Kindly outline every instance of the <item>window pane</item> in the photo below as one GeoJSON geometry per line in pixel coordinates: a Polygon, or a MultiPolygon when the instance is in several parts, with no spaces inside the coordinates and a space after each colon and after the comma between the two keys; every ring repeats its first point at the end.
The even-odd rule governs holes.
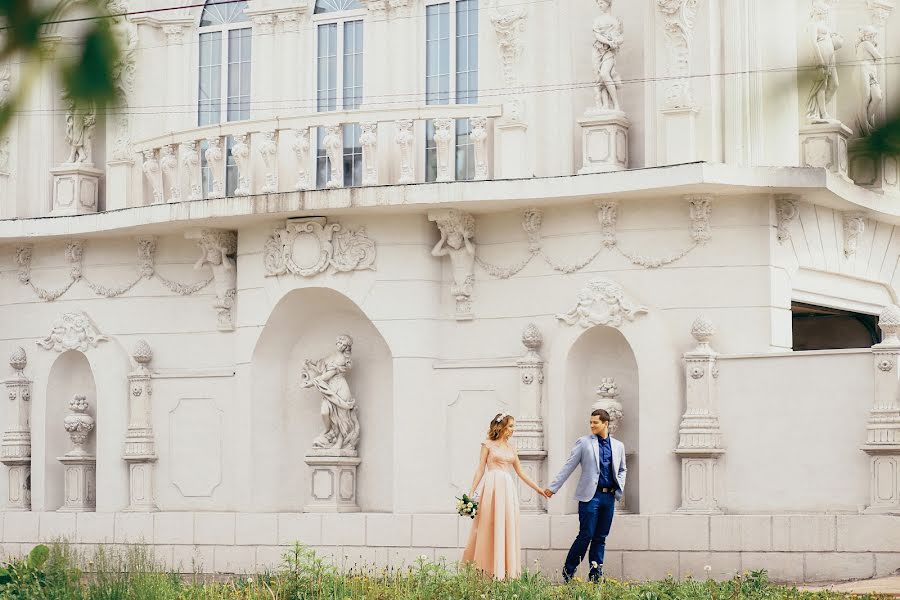
{"type": "Polygon", "coordinates": [[[426,6],[426,104],[449,104],[450,43],[449,19],[449,3],[426,6]]]}
{"type": "Polygon", "coordinates": [[[457,0],[456,7],[456,23],[457,27],[456,38],[456,102],[461,104],[477,103],[478,84],[477,86],[478,56],[477,48],[478,40],[478,0],[457,0]]]}
{"type": "Polygon", "coordinates": [[[205,5],[201,16],[200,27],[240,22],[245,22],[249,20],[244,12],[247,7],[247,1],[228,1],[227,3],[222,0],[209,0],[205,5]]]}
{"type": "Polygon", "coordinates": [[[337,110],[337,57],[336,53],[337,43],[337,23],[318,25],[317,31],[318,35],[317,52],[317,111],[323,111],[337,110]]]}
{"type": "Polygon", "coordinates": [[[474,145],[469,136],[470,130],[470,123],[469,119],[456,119],[456,180],[474,180],[474,145]]]}
{"type": "Polygon", "coordinates": [[[325,127],[317,127],[316,132],[317,139],[316,146],[316,187],[320,189],[325,188],[330,175],[330,163],[325,151],[323,141],[325,134],[325,127]]]}
{"type": "Polygon", "coordinates": [[[343,109],[358,109],[362,102],[362,90],[363,40],[362,36],[363,26],[363,21],[353,21],[344,23],[343,58],[343,109]]]}
{"type": "Polygon", "coordinates": [[[251,48],[251,28],[243,28],[228,31],[228,48],[227,117],[228,121],[250,119],[250,91],[252,55],[251,48]]]}
{"type": "Polygon", "coordinates": [[[200,33],[199,42],[198,97],[198,126],[219,122],[220,118],[221,94],[221,55],[222,37],[221,32],[200,33]]]}
{"type": "Polygon", "coordinates": [[[425,164],[426,182],[432,182],[436,180],[437,174],[437,157],[436,146],[434,140],[434,124],[433,120],[427,120],[425,124],[425,129],[426,141],[425,164]]]}
{"type": "Polygon", "coordinates": [[[343,162],[344,187],[360,186],[362,182],[362,149],[358,142],[361,134],[361,130],[359,124],[348,124],[343,126],[343,162]]]}

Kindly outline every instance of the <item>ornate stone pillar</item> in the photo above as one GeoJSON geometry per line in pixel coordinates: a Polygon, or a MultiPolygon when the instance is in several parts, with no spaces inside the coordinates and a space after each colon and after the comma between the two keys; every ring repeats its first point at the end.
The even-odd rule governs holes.
{"type": "Polygon", "coordinates": [[[69,405],[72,413],[64,418],[64,427],[73,442],[73,449],[58,459],[64,466],[64,503],[59,512],[94,512],[96,505],[96,456],[90,453],[86,447],[87,440],[95,425],[95,421],[87,412],[89,406],[85,396],[75,395],[69,405]]]}
{"type": "Polygon", "coordinates": [[[719,502],[721,497],[721,478],[718,472],[720,465],[719,459],[724,452],[721,441],[721,433],[718,416],[717,377],[716,352],[709,346],[709,341],[715,334],[714,324],[708,319],[700,315],[693,323],[692,334],[699,346],[684,355],[686,386],[686,409],[679,428],[679,443],[675,452],[681,457],[682,469],[681,507],[675,512],[693,514],[718,514],[722,512],[719,502]]]}
{"type": "Polygon", "coordinates": [[[378,185],[378,166],[377,143],[377,122],[365,122],[360,124],[361,132],[359,143],[362,150],[362,186],[378,185]]]}
{"type": "Polygon", "coordinates": [[[261,189],[261,193],[278,193],[278,145],[280,138],[277,130],[267,130],[262,133],[262,140],[258,147],[258,151],[262,159],[265,169],[264,176],[264,184],[261,189]]]}
{"type": "Polygon", "coordinates": [[[698,0],[657,0],[657,8],[661,17],[662,28],[666,43],[666,74],[669,79],[665,93],[665,100],[661,114],[664,139],[661,160],[662,165],[697,161],[700,157],[697,136],[697,117],[699,109],[694,100],[691,82],[692,63],[691,56],[693,36],[698,0]]]}
{"type": "Polygon", "coordinates": [[[879,513],[900,514],[900,489],[897,484],[900,479],[900,405],[897,400],[900,389],[900,369],[897,362],[900,356],[900,309],[897,305],[889,305],[883,309],[879,319],[879,326],[883,333],[883,341],[873,347],[875,390],[874,402],[867,425],[867,437],[862,449],[870,458],[870,503],[864,513],[879,513]]]}
{"type": "Polygon", "coordinates": [[[5,511],[27,511],[31,509],[31,448],[30,419],[31,381],[22,373],[27,364],[27,357],[24,349],[18,346],[10,356],[9,363],[15,374],[3,382],[10,402],[10,407],[7,413],[7,429],[3,432],[0,456],[0,461],[8,467],[8,494],[5,511]]]}
{"type": "Polygon", "coordinates": [[[473,215],[452,209],[446,210],[429,211],[428,216],[429,221],[435,222],[440,232],[440,239],[431,252],[434,257],[449,256],[452,269],[452,279],[451,292],[455,301],[455,319],[460,320],[470,320],[474,318],[472,307],[472,298],[474,282],[475,247],[474,241],[475,221],[473,215]]]}
{"type": "Polygon", "coordinates": [[[310,132],[309,128],[295,130],[294,135],[294,142],[291,146],[296,156],[297,161],[298,177],[294,189],[300,191],[310,189],[313,184],[310,177],[310,173],[315,171],[310,164],[310,151],[311,147],[310,138],[310,132]]]}
{"type": "MultiPolygon", "coordinates": [[[[527,325],[522,334],[522,342],[526,349],[524,356],[517,361],[519,372],[519,417],[516,423],[516,430],[512,439],[518,452],[523,470],[540,486],[546,485],[545,466],[547,454],[544,444],[544,432],[542,414],[542,389],[544,381],[543,360],[539,353],[543,341],[542,334],[534,323],[527,325]]],[[[520,509],[527,513],[546,513],[546,499],[529,488],[520,480],[519,485],[520,509]]]]}
{"type": "Polygon", "coordinates": [[[325,187],[330,189],[343,187],[344,178],[343,171],[343,130],[341,125],[325,126],[325,133],[322,139],[322,144],[325,150],[328,160],[329,168],[328,179],[325,187]]]}
{"type": "Polygon", "coordinates": [[[164,195],[162,173],[160,163],[157,157],[157,151],[154,149],[150,149],[143,152],[144,159],[142,165],[142,170],[150,186],[152,195],[152,204],[159,204],[164,202],[164,195]]]}
{"type": "Polygon", "coordinates": [[[129,502],[128,511],[154,511],[158,509],[155,503],[155,463],[157,459],[153,432],[150,401],[152,393],[151,373],[148,366],[152,358],[152,349],[146,341],[140,339],[135,345],[132,355],[138,367],[128,375],[129,391],[128,403],[129,409],[129,422],[125,440],[123,458],[129,466],[129,502]]]}
{"type": "Polygon", "coordinates": [[[250,134],[238,134],[234,136],[234,143],[231,152],[233,158],[237,169],[238,181],[234,194],[236,196],[245,196],[251,193],[251,181],[250,142],[250,134]]]}
{"type": "MultiPolygon", "coordinates": [[[[624,417],[623,406],[619,399],[619,389],[614,379],[609,377],[603,377],[600,382],[595,391],[598,397],[592,406],[592,410],[601,409],[605,410],[610,416],[609,432],[611,436],[616,434],[624,417]]],[[[626,505],[624,496],[616,502],[616,512],[620,514],[631,514],[626,505]]],[[[626,464],[631,464],[634,453],[626,450],[626,464]]],[[[632,471],[629,477],[634,477],[635,473],[632,471]]],[[[633,468],[629,466],[629,471],[633,468]]]]}

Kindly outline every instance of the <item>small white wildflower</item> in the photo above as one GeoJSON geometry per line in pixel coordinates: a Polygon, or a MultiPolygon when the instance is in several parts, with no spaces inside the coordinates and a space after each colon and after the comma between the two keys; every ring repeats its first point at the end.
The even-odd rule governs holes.
{"type": "Polygon", "coordinates": [[[707,573],[711,571],[712,567],[709,565],[705,565],[703,568],[707,573]]]}
{"type": "Polygon", "coordinates": [[[419,558],[424,561],[427,561],[428,559],[427,555],[423,554],[422,553],[419,558]]]}
{"type": "Polygon", "coordinates": [[[591,561],[590,566],[591,564],[592,569],[596,569],[599,568],[599,564],[595,561],[591,561]]]}

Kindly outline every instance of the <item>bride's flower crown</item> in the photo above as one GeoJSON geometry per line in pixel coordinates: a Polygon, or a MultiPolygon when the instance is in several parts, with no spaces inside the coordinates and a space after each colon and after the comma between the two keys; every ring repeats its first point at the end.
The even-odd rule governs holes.
{"type": "Polygon", "coordinates": [[[503,412],[498,415],[494,420],[494,422],[498,423],[502,422],[502,420],[508,416],[511,416],[507,413],[503,412]]]}

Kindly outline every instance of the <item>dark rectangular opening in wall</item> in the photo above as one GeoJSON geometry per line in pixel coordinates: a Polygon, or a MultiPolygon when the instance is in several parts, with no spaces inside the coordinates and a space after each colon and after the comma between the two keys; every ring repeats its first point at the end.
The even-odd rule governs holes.
{"type": "Polygon", "coordinates": [[[793,351],[836,349],[867,348],[882,341],[878,325],[878,317],[874,315],[794,302],[791,306],[792,315],[793,351]]]}

